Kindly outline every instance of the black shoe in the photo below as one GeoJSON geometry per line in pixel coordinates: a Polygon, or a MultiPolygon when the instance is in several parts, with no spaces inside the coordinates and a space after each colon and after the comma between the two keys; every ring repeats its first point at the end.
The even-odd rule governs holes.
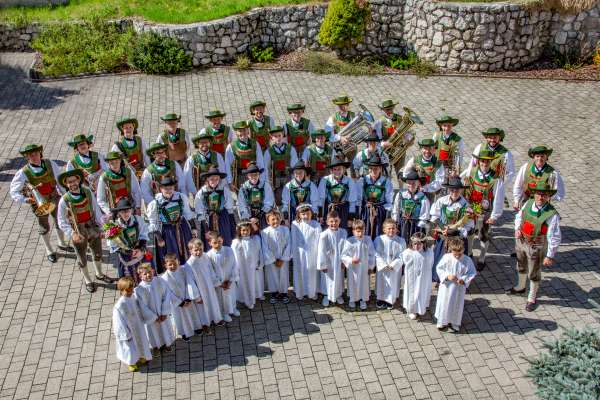
{"type": "Polygon", "coordinates": [[[382,301],[378,300],[376,302],[376,308],[379,309],[384,309],[386,307],[386,303],[382,301]]]}
{"type": "Polygon", "coordinates": [[[393,308],[393,304],[387,303],[385,303],[385,307],[389,310],[392,310],[393,308]]]}
{"type": "Polygon", "coordinates": [[[86,289],[89,293],[93,293],[96,292],[97,288],[95,281],[90,283],[86,283],[86,289]]]}
{"type": "Polygon", "coordinates": [[[290,301],[290,299],[288,295],[287,294],[283,294],[281,298],[281,300],[284,304],[288,304],[290,301]]]}
{"type": "Polygon", "coordinates": [[[200,335],[204,332],[203,331],[202,329],[197,329],[193,332],[195,332],[195,334],[200,335]]]}
{"type": "Polygon", "coordinates": [[[166,346],[165,344],[163,351],[166,352],[171,352],[172,350],[172,346],[166,346]]]}
{"type": "Polygon", "coordinates": [[[505,289],[505,294],[511,295],[515,295],[524,294],[526,290],[525,288],[521,290],[517,290],[513,287],[512,287],[508,289],[505,289]]]}
{"type": "Polygon", "coordinates": [[[450,324],[448,327],[449,330],[453,333],[459,333],[460,331],[460,327],[456,328],[450,324]]]}
{"type": "Polygon", "coordinates": [[[445,326],[439,326],[436,328],[440,331],[446,331],[448,329],[448,325],[443,325],[445,326]]]}
{"type": "Polygon", "coordinates": [[[59,248],[62,251],[71,253],[76,251],[75,250],[73,247],[74,246],[66,245],[67,246],[58,245],[58,250],[59,248]]]}
{"type": "Polygon", "coordinates": [[[56,253],[52,253],[48,255],[47,254],[47,259],[52,263],[56,263],[57,261],[57,257],[56,253]]]}
{"type": "Polygon", "coordinates": [[[106,283],[112,283],[116,281],[116,279],[114,278],[109,277],[103,274],[101,275],[95,275],[96,280],[98,280],[102,281],[106,283]]]}
{"type": "Polygon", "coordinates": [[[188,337],[184,335],[182,335],[182,340],[186,342],[190,342],[191,339],[188,337]]]}
{"type": "Polygon", "coordinates": [[[537,307],[537,303],[533,302],[528,302],[525,308],[526,311],[530,312],[534,311],[537,307]]]}
{"type": "Polygon", "coordinates": [[[484,262],[478,262],[476,266],[476,267],[477,272],[480,272],[484,270],[486,266],[486,263],[484,262]]]}
{"type": "Polygon", "coordinates": [[[516,252],[514,252],[510,254],[510,257],[515,258],[516,258],[516,252]]]}
{"type": "Polygon", "coordinates": [[[276,304],[277,302],[277,298],[276,294],[272,294],[270,297],[269,302],[271,304],[276,304]]]}

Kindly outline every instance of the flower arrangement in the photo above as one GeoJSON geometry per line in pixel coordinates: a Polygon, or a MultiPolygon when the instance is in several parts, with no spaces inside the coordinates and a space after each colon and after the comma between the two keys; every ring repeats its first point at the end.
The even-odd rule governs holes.
{"type": "Polygon", "coordinates": [[[114,238],[118,236],[122,233],[122,229],[119,225],[112,221],[109,221],[103,225],[104,237],[109,240],[113,240],[114,238]]]}

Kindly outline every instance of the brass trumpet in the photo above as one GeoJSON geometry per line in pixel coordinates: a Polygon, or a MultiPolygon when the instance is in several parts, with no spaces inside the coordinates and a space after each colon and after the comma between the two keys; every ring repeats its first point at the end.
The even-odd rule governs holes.
{"type": "Polygon", "coordinates": [[[32,197],[35,201],[35,205],[34,214],[39,217],[51,214],[55,209],[56,205],[51,201],[50,201],[43,196],[41,194],[33,185],[27,183],[25,193],[26,197],[32,197]]]}

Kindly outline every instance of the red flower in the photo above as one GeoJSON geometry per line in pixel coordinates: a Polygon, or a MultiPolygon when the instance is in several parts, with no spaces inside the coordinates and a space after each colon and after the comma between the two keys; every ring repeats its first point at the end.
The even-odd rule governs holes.
{"type": "Polygon", "coordinates": [[[149,251],[147,251],[144,256],[144,259],[147,261],[151,261],[152,259],[152,253],[149,251]]]}

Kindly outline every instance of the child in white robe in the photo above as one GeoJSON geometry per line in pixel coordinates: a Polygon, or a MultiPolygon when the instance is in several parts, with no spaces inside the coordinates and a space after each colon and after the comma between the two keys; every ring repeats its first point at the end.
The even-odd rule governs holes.
{"type": "Polygon", "coordinates": [[[176,329],[176,333],[181,336],[184,341],[189,342],[195,333],[201,333],[201,330],[196,331],[197,327],[201,325],[200,321],[193,303],[188,294],[188,285],[185,272],[179,265],[179,259],[177,255],[173,253],[167,253],[164,259],[166,271],[160,277],[166,284],[169,290],[169,298],[170,296],[172,318],[176,329]]]}
{"type": "Polygon", "coordinates": [[[216,292],[224,322],[231,322],[233,317],[241,315],[237,309],[236,298],[237,283],[239,279],[239,275],[234,253],[232,249],[227,246],[223,246],[223,237],[215,231],[212,231],[207,233],[208,242],[211,248],[206,254],[211,261],[220,280],[222,282],[220,286],[216,288],[216,292]]]}
{"type": "Polygon", "coordinates": [[[250,221],[245,220],[238,223],[236,230],[236,239],[234,239],[231,246],[234,254],[239,274],[239,279],[237,289],[237,300],[242,303],[250,310],[254,308],[256,301],[260,296],[259,290],[257,290],[257,276],[263,277],[262,270],[263,266],[262,257],[262,252],[260,235],[252,235],[252,225],[250,221]]]}
{"type": "Polygon", "coordinates": [[[438,329],[443,330],[450,326],[451,330],[455,332],[459,332],[462,319],[464,304],[464,299],[467,287],[476,275],[476,269],[470,257],[464,255],[464,244],[462,238],[452,237],[448,245],[449,252],[444,255],[437,266],[437,271],[440,281],[435,315],[438,329]]]}
{"type": "Polygon", "coordinates": [[[328,213],[326,222],[329,227],[321,233],[319,237],[318,252],[318,268],[322,273],[323,281],[323,285],[322,289],[324,296],[322,303],[324,307],[329,306],[330,302],[335,302],[340,305],[344,303],[343,297],[344,283],[344,266],[342,260],[342,252],[347,235],[347,229],[340,229],[341,220],[337,211],[333,210],[328,213]]]}
{"type": "MultiPolygon", "coordinates": [[[[264,302],[265,298],[264,294],[265,292],[265,287],[264,264],[264,260],[262,252],[262,237],[259,235],[261,234],[260,221],[258,218],[250,218],[252,232],[251,235],[259,237],[261,245],[260,264],[261,266],[256,270],[255,275],[255,288],[256,298],[264,302]]],[[[266,217],[265,222],[266,224],[266,217]]]]}
{"type": "Polygon", "coordinates": [[[150,344],[155,356],[162,350],[171,351],[171,346],[175,340],[175,334],[171,316],[171,308],[169,290],[166,283],[159,278],[154,276],[154,271],[150,263],[143,263],[138,266],[137,271],[140,278],[140,283],[134,290],[135,297],[138,301],[142,314],[150,344]]]}
{"type": "Polygon", "coordinates": [[[215,288],[220,286],[222,283],[216,272],[211,260],[203,253],[203,242],[199,239],[192,239],[188,244],[188,248],[190,252],[190,256],[183,268],[186,273],[188,284],[188,295],[196,304],[204,332],[208,333],[211,323],[221,325],[223,320],[215,288]]]}
{"type": "Polygon", "coordinates": [[[348,283],[348,294],[349,300],[348,305],[351,310],[355,309],[357,301],[360,301],[360,310],[366,310],[370,295],[370,285],[369,272],[375,268],[375,252],[373,243],[368,235],[364,235],[365,227],[363,220],[354,220],[352,227],[353,236],[346,240],[342,252],[342,261],[347,269],[348,283]]]}
{"type": "Polygon", "coordinates": [[[131,277],[125,277],[118,280],[117,287],[121,296],[113,308],[113,330],[116,340],[116,355],[119,360],[128,365],[129,371],[133,372],[138,371],[140,366],[145,364],[153,358],[138,303],[133,295],[135,283],[131,277]]]}
{"type": "Polygon", "coordinates": [[[321,232],[321,225],[316,221],[312,219],[313,216],[312,205],[304,203],[295,208],[296,220],[292,222],[291,229],[291,241],[293,265],[293,281],[294,289],[297,299],[300,300],[306,296],[316,301],[320,283],[320,276],[318,268],[318,245],[321,232]]]}
{"type": "Polygon", "coordinates": [[[383,230],[384,234],[376,238],[374,243],[376,255],[376,285],[377,309],[392,309],[394,304],[399,296],[402,274],[402,268],[403,264],[402,253],[406,248],[406,244],[405,240],[397,235],[397,231],[396,222],[391,219],[386,219],[383,224],[383,230]]]}
{"type": "Polygon", "coordinates": [[[262,230],[261,234],[263,257],[267,282],[268,291],[270,292],[270,303],[274,304],[279,300],[285,304],[289,303],[288,289],[289,285],[289,262],[291,258],[290,237],[290,232],[288,227],[281,225],[282,216],[278,211],[272,210],[266,216],[268,226],[262,230]]]}
{"type": "Polygon", "coordinates": [[[421,232],[415,232],[410,240],[410,247],[403,252],[402,256],[404,264],[404,275],[403,306],[408,314],[409,318],[413,320],[425,314],[428,307],[429,307],[432,290],[432,272],[434,257],[433,250],[428,247],[425,235],[421,232]]]}

